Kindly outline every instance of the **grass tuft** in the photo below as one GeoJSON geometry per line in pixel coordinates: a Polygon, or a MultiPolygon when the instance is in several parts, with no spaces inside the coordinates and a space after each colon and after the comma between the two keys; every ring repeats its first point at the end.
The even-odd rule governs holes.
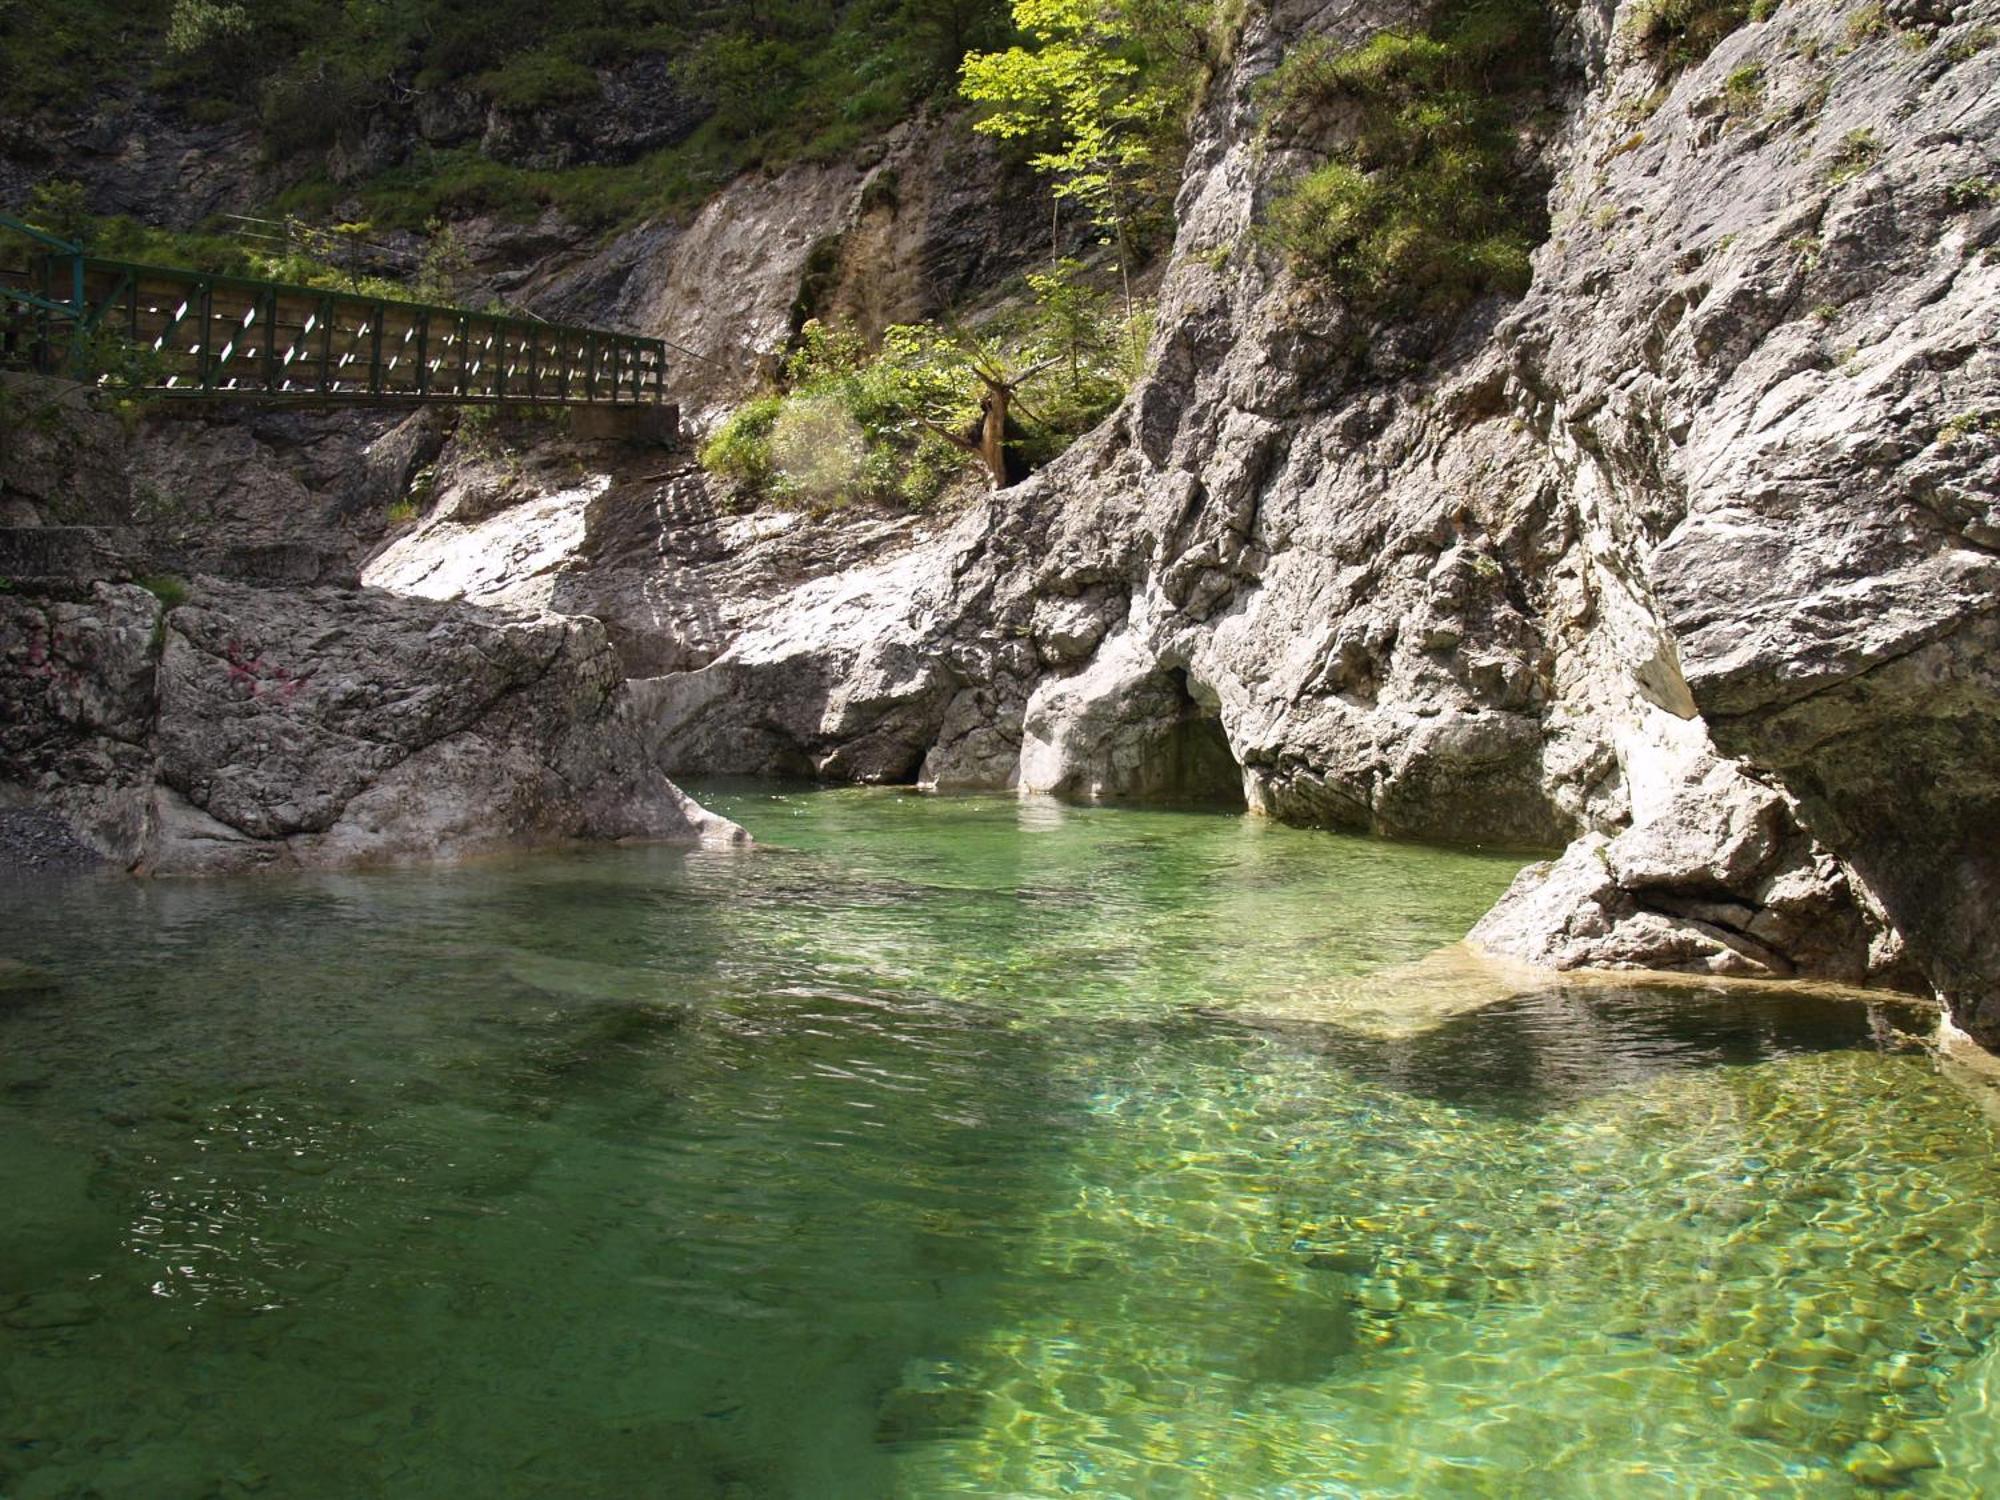
{"type": "Polygon", "coordinates": [[[190,590],[188,583],[184,579],[173,575],[159,574],[139,577],[135,580],[138,585],[154,595],[164,609],[170,611],[184,603],[189,596],[190,590]]]}

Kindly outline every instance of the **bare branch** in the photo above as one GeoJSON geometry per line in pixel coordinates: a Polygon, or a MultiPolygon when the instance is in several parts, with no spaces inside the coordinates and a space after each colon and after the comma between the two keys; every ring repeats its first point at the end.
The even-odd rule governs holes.
{"type": "Polygon", "coordinates": [[[947,429],[926,418],[918,417],[918,422],[926,429],[965,451],[979,456],[983,452],[977,443],[967,439],[960,433],[947,429]]]}
{"type": "Polygon", "coordinates": [[[1015,376],[1009,387],[1010,391],[1040,374],[1065,362],[1066,356],[1057,355],[1034,364],[1015,376]]]}

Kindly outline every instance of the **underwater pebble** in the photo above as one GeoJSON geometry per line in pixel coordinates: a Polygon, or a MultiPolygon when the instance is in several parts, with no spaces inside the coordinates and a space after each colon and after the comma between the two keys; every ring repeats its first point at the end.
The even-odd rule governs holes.
{"type": "Polygon", "coordinates": [[[1356,1290],[1356,1297],[1362,1306],[1373,1312],[1382,1313],[1392,1313],[1400,1310],[1405,1304],[1405,1299],[1395,1280],[1384,1278],[1370,1278],[1360,1283],[1356,1290]]]}
{"type": "Polygon", "coordinates": [[[1888,1444],[1867,1444],[1846,1465],[1847,1472],[1861,1483],[1876,1488],[1900,1487],[1911,1473],[1940,1466],[1936,1454],[1928,1445],[1907,1434],[1892,1439],[1888,1444]]]}
{"type": "Polygon", "coordinates": [[[1375,1269],[1376,1261],[1375,1256],[1351,1251],[1316,1252],[1308,1257],[1305,1263],[1307,1267],[1315,1270],[1358,1275],[1365,1274],[1375,1269]]]}
{"type": "Polygon", "coordinates": [[[1731,1429],[1743,1436],[1774,1440],[1782,1438],[1784,1433],[1762,1401],[1746,1398],[1731,1404],[1728,1421],[1731,1429]]]}

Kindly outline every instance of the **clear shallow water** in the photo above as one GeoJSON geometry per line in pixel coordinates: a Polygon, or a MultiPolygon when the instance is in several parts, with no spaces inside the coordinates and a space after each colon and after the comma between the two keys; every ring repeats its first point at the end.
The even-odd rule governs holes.
{"type": "Polygon", "coordinates": [[[1993,1125],[1917,1056],[1879,1051],[1863,1006],[1602,986],[1481,1000],[1462,980],[1420,1026],[1396,1024],[1404,965],[1462,932],[1512,875],[1513,862],[1295,832],[1241,819],[861,792],[714,794],[766,844],[753,855],[619,849],[434,871],[223,882],[89,883],[64,889],[56,921],[32,891],[0,891],[0,952],[54,976],[0,1000],[0,1495],[883,1497],[1069,1495],[1297,1500],[1337,1495],[2000,1494],[1994,1319],[2000,1304],[2000,1159],[1993,1125]]]}

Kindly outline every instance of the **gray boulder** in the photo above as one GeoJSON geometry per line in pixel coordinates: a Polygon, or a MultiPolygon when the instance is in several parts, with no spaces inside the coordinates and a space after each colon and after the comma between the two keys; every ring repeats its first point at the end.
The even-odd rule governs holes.
{"type": "Polygon", "coordinates": [[[187,602],[169,611],[139,587],[98,584],[89,601],[47,604],[11,599],[0,619],[0,650],[7,657],[8,729],[0,745],[0,796],[63,814],[84,840],[112,860],[151,873],[207,873],[246,868],[418,860],[583,839],[739,842],[742,831],[689,800],[649,760],[614,651],[595,621],[528,617],[338,589],[270,590],[202,578],[187,602]]]}

